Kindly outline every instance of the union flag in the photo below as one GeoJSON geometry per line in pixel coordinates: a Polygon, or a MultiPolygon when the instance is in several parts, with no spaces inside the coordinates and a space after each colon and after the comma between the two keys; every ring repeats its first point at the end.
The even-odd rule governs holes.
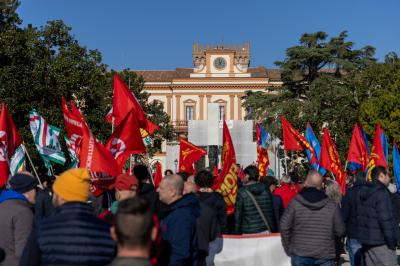
{"type": "Polygon", "coordinates": [[[330,136],[328,129],[324,127],[324,134],[323,138],[320,159],[320,165],[324,168],[332,173],[336,177],[336,181],[341,189],[342,194],[345,195],[346,185],[346,174],[343,169],[341,161],[335,145],[333,141],[330,136]]]}
{"type": "Polygon", "coordinates": [[[206,151],[188,141],[181,138],[180,141],[180,152],[179,167],[179,171],[182,172],[186,172],[190,174],[194,172],[193,164],[203,156],[206,155],[206,151]]]}

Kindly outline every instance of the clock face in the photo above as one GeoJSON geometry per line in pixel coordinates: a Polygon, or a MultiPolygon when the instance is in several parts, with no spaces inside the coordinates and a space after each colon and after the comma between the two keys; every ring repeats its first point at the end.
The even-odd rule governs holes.
{"type": "Polygon", "coordinates": [[[226,66],[226,61],[223,57],[219,57],[215,59],[214,62],[214,67],[218,69],[224,69],[226,66]]]}

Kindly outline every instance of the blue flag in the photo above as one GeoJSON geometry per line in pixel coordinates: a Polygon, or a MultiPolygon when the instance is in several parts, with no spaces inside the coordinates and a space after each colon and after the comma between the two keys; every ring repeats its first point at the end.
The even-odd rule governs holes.
{"type": "Polygon", "coordinates": [[[263,149],[267,149],[269,145],[268,144],[269,139],[269,135],[268,133],[261,124],[262,123],[257,123],[257,127],[259,128],[260,136],[258,140],[257,140],[259,147],[260,145],[263,149]]]}
{"type": "Polygon", "coordinates": [[[398,194],[399,192],[400,194],[400,161],[398,149],[396,144],[394,142],[393,147],[393,166],[394,178],[396,185],[398,194]]]}
{"type": "MultiPolygon", "coordinates": [[[[326,173],[326,169],[323,168],[319,166],[319,164],[321,148],[320,144],[312,129],[310,124],[308,123],[307,122],[306,132],[305,136],[307,141],[309,142],[314,149],[317,157],[317,161],[319,161],[310,166],[312,166],[312,169],[317,170],[323,175],[326,173]]],[[[311,162],[311,153],[307,148],[306,150],[306,154],[309,162],[311,162]]]]}
{"type": "Polygon", "coordinates": [[[388,165],[388,144],[387,139],[384,133],[382,133],[381,136],[383,149],[384,151],[386,162],[388,165]]]}

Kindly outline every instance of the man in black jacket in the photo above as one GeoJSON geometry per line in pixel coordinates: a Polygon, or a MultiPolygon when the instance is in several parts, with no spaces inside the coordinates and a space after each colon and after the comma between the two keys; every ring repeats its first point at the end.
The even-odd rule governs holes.
{"type": "Polygon", "coordinates": [[[371,170],[372,182],[367,186],[362,188],[359,193],[357,206],[358,240],[361,242],[365,258],[366,265],[397,265],[396,247],[397,243],[396,224],[390,194],[387,188],[390,182],[390,179],[385,168],[380,166],[377,166],[371,170]]]}
{"type": "Polygon", "coordinates": [[[358,194],[361,189],[367,185],[365,173],[361,169],[355,176],[355,181],[353,186],[346,190],[346,194],[342,201],[342,214],[344,222],[346,226],[346,232],[347,237],[346,242],[346,247],[349,253],[350,261],[352,266],[359,265],[363,265],[363,257],[361,248],[361,244],[358,240],[358,234],[357,211],[357,200],[358,194]]]}

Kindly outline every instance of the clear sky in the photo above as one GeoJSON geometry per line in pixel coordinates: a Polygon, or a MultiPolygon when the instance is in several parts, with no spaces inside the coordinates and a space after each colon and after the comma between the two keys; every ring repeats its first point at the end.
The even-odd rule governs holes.
{"type": "Polygon", "coordinates": [[[347,30],[351,41],[355,42],[355,47],[360,48],[368,44],[377,48],[376,55],[381,61],[390,50],[400,53],[400,0],[333,0],[329,1],[319,0],[261,0],[257,1],[247,0],[204,0],[200,1],[182,0],[147,0],[143,1],[127,0],[21,0],[21,5],[18,10],[24,24],[43,25],[49,20],[60,19],[72,28],[72,32],[81,44],[91,49],[97,49],[101,51],[104,63],[117,70],[127,68],[139,70],[155,69],[156,70],[173,69],[177,67],[192,67],[192,45],[196,42],[207,44],[242,44],[248,41],[251,46],[251,66],[259,66],[274,67],[274,61],[284,59],[286,48],[296,45],[301,34],[305,32],[324,31],[331,36],[336,36],[343,30],[347,30]]]}

